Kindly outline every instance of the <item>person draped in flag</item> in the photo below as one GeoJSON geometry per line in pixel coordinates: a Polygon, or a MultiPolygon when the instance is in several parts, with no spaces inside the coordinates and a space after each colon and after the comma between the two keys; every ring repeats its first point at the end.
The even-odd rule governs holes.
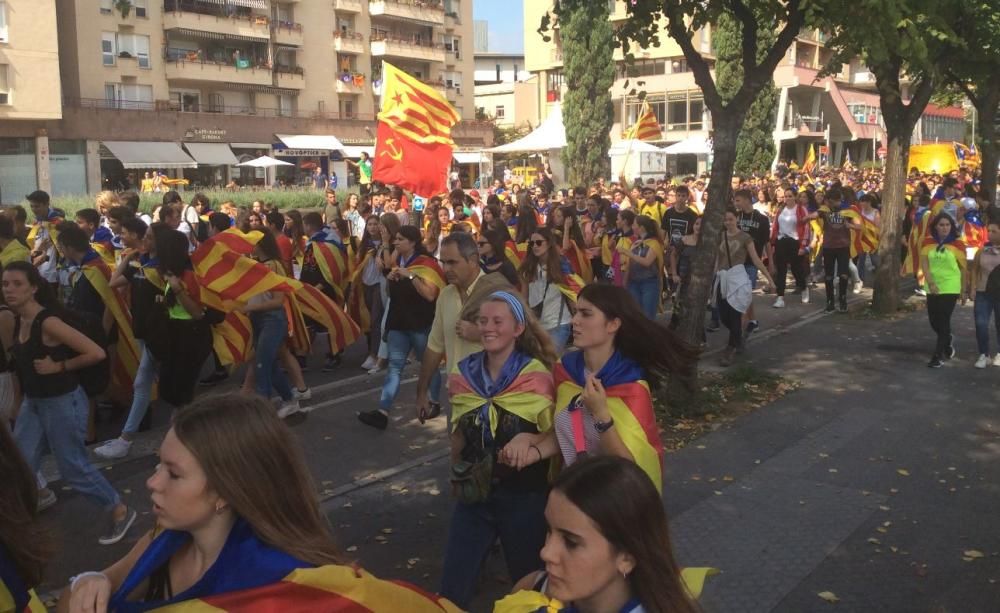
{"type": "Polygon", "coordinates": [[[955,357],[951,320],[954,309],[961,296],[962,305],[966,303],[965,280],[966,259],[965,246],[960,237],[954,218],[946,211],[941,211],[931,221],[932,236],[925,238],[921,251],[921,265],[926,281],[925,290],[927,294],[927,312],[930,325],[936,336],[935,350],[927,366],[933,368],[940,368],[947,361],[955,357]]]}
{"type": "Polygon", "coordinates": [[[507,291],[492,292],[479,307],[478,325],[484,350],[463,358],[449,374],[448,389],[453,409],[451,421],[451,472],[457,495],[445,548],[441,594],[464,609],[470,604],[482,567],[481,563],[499,536],[510,578],[520,577],[543,567],[538,555],[545,541],[544,507],[548,489],[549,462],[542,459],[539,450],[514,441],[551,431],[555,392],[550,370],[556,358],[551,342],[519,296],[507,291]]]}
{"type": "Polygon", "coordinates": [[[58,210],[51,207],[49,194],[41,190],[37,190],[26,197],[36,220],[30,229],[26,240],[28,248],[31,249],[31,261],[38,268],[39,272],[46,281],[53,284],[58,283],[58,255],[53,234],[57,225],[63,221],[65,214],[58,210]]]}
{"type": "Polygon", "coordinates": [[[115,257],[114,236],[110,228],[101,224],[101,217],[96,209],[82,209],[76,212],[75,223],[85,232],[92,247],[109,266],[115,266],[115,257]]]}
{"type": "Polygon", "coordinates": [[[519,270],[522,290],[526,294],[528,303],[538,318],[547,334],[551,337],[557,353],[561,355],[565,348],[570,335],[570,323],[572,316],[572,310],[566,300],[575,300],[575,294],[583,284],[582,280],[574,274],[569,262],[560,254],[555,236],[548,228],[540,227],[529,238],[529,249],[519,270]]]}
{"type": "Polygon", "coordinates": [[[628,259],[628,274],[627,288],[646,316],[651,320],[655,320],[660,306],[662,289],[662,273],[664,266],[664,248],[659,236],[658,224],[651,218],[644,215],[635,218],[634,227],[636,238],[628,247],[623,243],[617,250],[623,257],[628,259]]]}
{"type": "Polygon", "coordinates": [[[121,206],[110,209],[107,216],[108,228],[111,232],[112,237],[111,242],[114,252],[114,262],[112,266],[117,265],[122,255],[122,251],[125,249],[122,236],[123,230],[123,224],[128,220],[137,218],[130,208],[124,206],[121,206]]]}
{"type": "Polygon", "coordinates": [[[60,597],[74,611],[97,610],[99,604],[119,613],[134,613],[169,607],[177,611],[210,610],[249,613],[279,610],[320,611],[404,611],[418,613],[450,613],[458,611],[452,604],[406,583],[379,580],[361,569],[352,567],[334,542],[329,525],[318,504],[313,483],[299,445],[266,401],[252,396],[234,395],[205,397],[178,411],[159,449],[159,462],[146,482],[157,524],[142,536],[127,555],[102,571],[90,571],[76,576],[60,597]]]}
{"type": "Polygon", "coordinates": [[[860,231],[863,227],[849,211],[850,207],[843,201],[843,195],[839,188],[831,188],[825,195],[825,202],[818,213],[823,225],[823,260],[826,295],[826,312],[835,312],[834,278],[839,279],[839,284],[836,289],[836,310],[842,313],[847,313],[847,291],[850,274],[849,265],[851,257],[852,232],[860,231]]]}
{"type": "Polygon", "coordinates": [[[484,230],[477,239],[480,256],[480,264],[484,273],[500,272],[512,286],[517,287],[520,283],[520,279],[517,273],[517,268],[520,264],[516,254],[512,258],[508,251],[509,235],[505,228],[484,230]]]}
{"type": "MultiPolygon", "coordinates": [[[[364,424],[383,430],[388,426],[389,414],[399,390],[401,374],[411,350],[420,361],[426,350],[435,310],[434,305],[440,291],[445,285],[444,275],[437,261],[429,255],[423,247],[419,229],[414,226],[401,226],[395,237],[394,266],[387,274],[389,301],[385,324],[388,340],[388,370],[377,409],[358,413],[358,419],[364,424]]],[[[440,373],[436,372],[430,388],[431,402],[438,402],[440,386],[440,373]]]]}
{"type": "Polygon", "coordinates": [[[528,574],[519,580],[509,595],[494,604],[494,613],[571,613],[587,611],[695,613],[701,609],[692,602],[700,596],[706,577],[718,571],[708,568],[681,569],[673,556],[667,516],[658,490],[646,475],[631,462],[617,457],[599,456],[580,461],[563,471],[555,481],[545,508],[545,516],[550,532],[541,554],[546,569],[528,574]]]}
{"type": "MultiPolygon", "coordinates": [[[[349,275],[347,263],[347,247],[336,230],[324,226],[320,213],[310,212],[302,217],[303,227],[309,239],[305,246],[301,274],[299,278],[302,282],[316,287],[342,307],[346,304],[345,288],[349,275]]],[[[340,362],[340,353],[327,352],[323,372],[331,372],[340,362]]],[[[315,332],[319,329],[317,322],[308,322],[311,329],[315,332]]]]}
{"type": "Polygon", "coordinates": [[[586,454],[621,456],[634,462],[647,474],[658,490],[662,489],[662,446],[653,409],[650,389],[659,386],[669,374],[689,376],[696,364],[697,352],[664,326],[650,323],[626,289],[606,284],[591,284],[583,288],[579,295],[576,312],[572,318],[574,344],[579,350],[564,354],[554,373],[557,394],[554,432],[523,441],[538,446],[543,458],[558,456],[562,464],[571,465],[586,454]]]}
{"type": "Polygon", "coordinates": [[[614,230],[606,234],[602,241],[602,257],[607,267],[606,277],[608,281],[617,286],[623,286],[625,282],[629,259],[617,250],[619,245],[624,245],[630,248],[634,237],[634,221],[637,214],[631,209],[618,209],[615,221],[614,230]]]}
{"type": "Polygon", "coordinates": [[[583,232],[578,219],[578,214],[573,206],[565,206],[554,209],[547,225],[556,238],[559,244],[560,252],[568,261],[574,273],[581,277],[585,283],[593,281],[593,272],[583,232]]]}
{"type": "Polygon", "coordinates": [[[860,251],[858,255],[856,264],[861,282],[865,281],[868,264],[870,263],[873,270],[877,269],[879,260],[878,252],[879,238],[881,223],[881,214],[878,206],[880,201],[876,194],[870,192],[862,195],[858,201],[862,229],[860,233],[860,251]]]}

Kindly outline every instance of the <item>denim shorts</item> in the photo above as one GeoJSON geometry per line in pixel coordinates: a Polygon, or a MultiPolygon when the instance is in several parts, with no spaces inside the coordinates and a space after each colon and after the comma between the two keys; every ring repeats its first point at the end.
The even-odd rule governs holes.
{"type": "Polygon", "coordinates": [[[756,289],[758,278],[758,271],[757,267],[753,264],[743,264],[749,278],[752,289],[756,289]]]}

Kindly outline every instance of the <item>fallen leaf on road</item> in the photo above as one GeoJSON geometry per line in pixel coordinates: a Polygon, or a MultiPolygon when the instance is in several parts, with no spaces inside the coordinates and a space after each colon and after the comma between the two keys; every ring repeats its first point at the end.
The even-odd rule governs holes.
{"type": "Polygon", "coordinates": [[[731,482],[735,480],[734,479],[732,476],[727,475],[723,477],[723,481],[727,482],[731,482]]]}
{"type": "Polygon", "coordinates": [[[890,550],[894,553],[896,553],[898,552],[898,548],[894,546],[890,546],[890,550]]]}
{"type": "Polygon", "coordinates": [[[837,603],[840,599],[832,592],[828,591],[824,591],[817,594],[820,598],[830,603],[837,603]]]}
{"type": "Polygon", "coordinates": [[[983,558],[984,554],[980,551],[976,550],[967,550],[963,552],[963,557],[970,559],[974,559],[983,558]]]}
{"type": "Polygon", "coordinates": [[[350,546],[345,550],[348,552],[354,552],[358,550],[357,546],[353,545],[351,546],[350,546]]]}
{"type": "Polygon", "coordinates": [[[879,509],[886,512],[890,511],[890,507],[883,505],[879,505],[879,509]]]}
{"type": "Polygon", "coordinates": [[[828,458],[829,456],[828,454],[824,453],[820,453],[817,455],[821,458],[828,458]]]}
{"type": "Polygon", "coordinates": [[[714,493],[715,495],[720,496],[722,495],[722,492],[717,490],[715,490],[714,493]]]}
{"type": "Polygon", "coordinates": [[[437,489],[437,488],[433,488],[427,491],[427,493],[433,496],[437,496],[440,494],[440,490],[437,489]]]}
{"type": "Polygon", "coordinates": [[[885,534],[889,531],[886,528],[882,527],[878,527],[877,526],[876,531],[883,534],[885,534]]]}
{"type": "Polygon", "coordinates": [[[391,534],[393,533],[393,529],[391,528],[384,528],[380,531],[384,534],[391,534]]]}
{"type": "Polygon", "coordinates": [[[890,490],[889,490],[891,494],[894,494],[898,493],[898,489],[894,488],[890,488],[890,490]]]}
{"type": "Polygon", "coordinates": [[[828,472],[833,473],[838,473],[838,469],[834,468],[830,468],[829,470],[828,468],[828,472]]]}
{"type": "Polygon", "coordinates": [[[897,469],[897,473],[903,476],[910,476],[909,470],[905,469],[897,469]]]}
{"type": "Polygon", "coordinates": [[[878,539],[874,538],[870,538],[866,540],[868,541],[866,542],[877,545],[880,545],[881,543],[878,539]]]}

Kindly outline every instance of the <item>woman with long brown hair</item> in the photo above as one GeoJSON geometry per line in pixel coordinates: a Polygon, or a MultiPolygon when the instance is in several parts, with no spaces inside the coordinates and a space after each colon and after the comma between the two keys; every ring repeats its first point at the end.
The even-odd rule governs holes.
{"type": "Polygon", "coordinates": [[[547,228],[539,227],[529,236],[529,247],[519,271],[522,281],[521,285],[527,297],[527,302],[552,340],[557,352],[561,354],[565,347],[570,333],[571,308],[565,303],[567,299],[563,291],[572,272],[569,262],[560,254],[555,235],[547,228]]]}
{"type": "Polygon", "coordinates": [[[576,611],[628,613],[694,613],[698,610],[682,580],[680,567],[674,559],[666,514],[659,493],[647,476],[632,463],[617,457],[597,456],[577,463],[559,475],[553,485],[545,511],[549,532],[541,554],[546,570],[526,575],[516,586],[512,595],[497,603],[494,610],[498,613],[529,610],[528,599],[543,611],[552,598],[576,611]]]}
{"type": "Polygon", "coordinates": [[[9,594],[10,602],[0,595],[0,610],[21,612],[43,610],[41,604],[32,590],[42,582],[45,565],[51,554],[51,547],[48,535],[38,520],[38,490],[35,476],[21,455],[5,423],[0,425],[0,483],[4,483],[4,494],[0,498],[0,594],[9,594]]]}
{"type": "Polygon", "coordinates": [[[265,400],[247,395],[206,396],[178,411],[159,451],[160,462],[146,484],[150,492],[157,526],[142,537],[125,557],[101,572],[79,574],[60,600],[60,611],[90,611],[96,604],[106,603],[109,611],[139,611],[228,592],[276,583],[297,568],[346,563],[321,512],[301,448],[265,400]]]}

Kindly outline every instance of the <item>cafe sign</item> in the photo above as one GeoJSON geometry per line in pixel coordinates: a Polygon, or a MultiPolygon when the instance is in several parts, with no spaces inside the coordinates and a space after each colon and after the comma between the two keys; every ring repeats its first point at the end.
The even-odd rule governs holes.
{"type": "Polygon", "coordinates": [[[223,129],[190,128],[185,131],[183,139],[187,141],[224,141],[226,138],[227,130],[223,129]]]}

